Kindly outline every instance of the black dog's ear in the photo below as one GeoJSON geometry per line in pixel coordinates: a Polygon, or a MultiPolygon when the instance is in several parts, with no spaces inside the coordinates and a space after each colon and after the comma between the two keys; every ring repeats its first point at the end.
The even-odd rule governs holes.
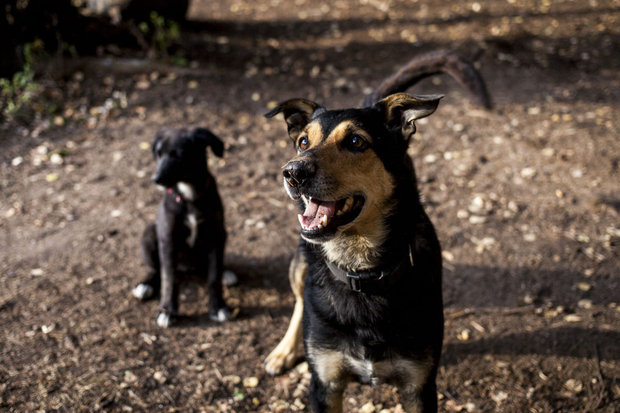
{"type": "Polygon", "coordinates": [[[416,131],[415,120],[429,116],[435,111],[443,95],[410,95],[403,93],[397,93],[389,96],[376,103],[375,107],[382,111],[385,117],[385,122],[389,129],[396,129],[400,128],[401,133],[405,141],[409,142],[410,138],[416,131]]]}
{"type": "Polygon", "coordinates": [[[158,148],[162,139],[163,139],[163,131],[161,130],[156,133],[156,134],[151,146],[151,150],[154,158],[157,159],[158,148]]]}
{"type": "Polygon", "coordinates": [[[295,142],[297,138],[304,128],[310,121],[315,113],[319,113],[326,110],[316,103],[305,99],[291,99],[278,104],[275,108],[264,115],[265,117],[270,118],[282,112],[286,121],[290,138],[295,142]]]}
{"type": "Polygon", "coordinates": [[[223,156],[224,148],[224,144],[221,139],[214,134],[209,130],[205,128],[196,128],[192,133],[192,137],[197,141],[199,141],[205,144],[205,146],[210,146],[212,150],[215,155],[221,158],[223,156]]]}

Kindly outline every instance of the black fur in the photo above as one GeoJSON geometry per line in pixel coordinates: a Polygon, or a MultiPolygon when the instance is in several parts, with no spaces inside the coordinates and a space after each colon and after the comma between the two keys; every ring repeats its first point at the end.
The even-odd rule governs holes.
{"type": "MultiPolygon", "coordinates": [[[[387,271],[388,282],[367,292],[358,292],[337,278],[327,265],[328,259],[321,245],[334,236],[335,229],[323,229],[321,237],[301,241],[309,267],[304,291],[303,332],[305,350],[312,374],[310,400],[314,412],[337,411],[338,397],[350,379],[373,384],[379,379],[398,385],[405,405],[415,412],[433,412],[437,410],[436,377],[443,337],[443,311],[441,283],[442,266],[440,246],[433,226],[421,205],[412,161],[406,152],[410,135],[416,130],[412,120],[398,114],[396,121],[388,118],[386,108],[378,104],[367,108],[329,111],[312,106],[315,115],[306,118],[310,122],[318,122],[322,129],[323,141],[334,127],[344,121],[350,121],[368,133],[373,140],[360,150],[373,150],[393,180],[394,188],[389,200],[394,206],[389,214],[378,213],[377,218],[384,220],[387,236],[382,245],[378,246],[381,254],[372,271],[387,271]],[[349,362],[344,362],[336,371],[338,378],[324,382],[320,372],[334,367],[324,356],[335,352],[372,363],[396,360],[406,360],[424,367],[424,376],[416,388],[411,387],[411,376],[405,383],[405,375],[398,372],[398,367],[384,377],[363,374],[349,362]]],[[[299,200],[301,209],[305,208],[300,196],[315,196],[329,179],[324,176],[316,183],[318,150],[314,147],[298,152],[298,156],[289,162],[284,170],[285,186],[291,197],[299,200]]],[[[433,111],[440,98],[436,96],[423,102],[434,102],[432,109],[419,117],[427,116],[433,111]]],[[[298,125],[292,124],[287,117],[289,129],[304,130],[298,125]]],[[[337,150],[358,150],[341,145],[337,150]]],[[[372,181],[373,171],[364,171],[372,181]]],[[[400,107],[392,107],[390,114],[400,107]]],[[[357,268],[348,268],[354,273],[357,268]]]]}
{"type": "Polygon", "coordinates": [[[163,129],[156,135],[152,147],[157,166],[152,180],[166,191],[157,213],[156,222],[148,225],[144,232],[142,240],[142,253],[147,269],[147,276],[134,290],[134,296],[143,300],[160,293],[157,323],[166,328],[178,313],[179,284],[184,273],[194,273],[205,278],[209,291],[209,309],[211,318],[217,321],[223,321],[231,317],[231,313],[222,296],[222,280],[224,251],[227,234],[225,230],[223,208],[215,180],[207,168],[207,145],[220,158],[223,154],[224,147],[221,140],[205,128],[197,128],[192,131],[163,129]]]}
{"type": "MultiPolygon", "coordinates": [[[[488,108],[492,105],[482,77],[470,62],[451,51],[438,51],[414,57],[391,76],[384,79],[364,101],[361,109],[330,111],[307,99],[292,99],[281,103],[265,116],[270,117],[282,112],[297,153],[283,168],[284,187],[290,197],[298,202],[304,213],[300,216],[301,234],[300,245],[291,263],[289,277],[295,298],[295,307],[287,332],[264,362],[268,374],[278,374],[291,367],[298,353],[299,329],[303,317],[303,342],[312,373],[310,397],[314,412],[341,411],[341,396],[347,381],[385,367],[395,368],[396,375],[384,378],[400,386],[402,403],[409,412],[433,412],[437,411],[436,376],[443,336],[443,320],[441,282],[442,268],[440,247],[433,227],[420,202],[413,164],[407,153],[407,146],[416,129],[415,120],[430,115],[436,109],[440,96],[410,96],[400,93],[425,77],[442,72],[451,76],[467,90],[475,104],[488,108]],[[369,166],[370,156],[350,163],[351,153],[363,154],[372,150],[381,161],[369,166]],[[393,188],[387,202],[367,205],[368,198],[376,199],[382,188],[393,188]],[[326,140],[332,130],[343,121],[347,121],[342,139],[326,140]],[[360,127],[371,142],[360,145],[351,137],[360,127]],[[368,234],[372,243],[355,243],[355,235],[368,234]],[[371,223],[381,221],[384,225],[381,232],[371,223]],[[364,221],[356,228],[355,220],[364,214],[364,221]],[[375,222],[367,207],[376,212],[375,222]],[[419,373],[419,380],[406,369],[419,373]],[[341,170],[350,170],[352,174],[341,174],[341,170]],[[350,182],[363,181],[362,187],[350,182]],[[403,383],[408,376],[410,387],[403,383]],[[386,171],[393,180],[385,179],[386,171]]],[[[374,383],[378,377],[356,378],[374,383]]]]}

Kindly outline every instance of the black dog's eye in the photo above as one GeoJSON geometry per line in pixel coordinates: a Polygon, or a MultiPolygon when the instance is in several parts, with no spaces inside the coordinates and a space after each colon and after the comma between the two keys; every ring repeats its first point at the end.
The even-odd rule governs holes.
{"type": "Polygon", "coordinates": [[[363,139],[360,135],[354,134],[347,137],[344,142],[347,149],[354,151],[362,151],[367,148],[368,145],[364,138],[363,139]]]}
{"type": "Polygon", "coordinates": [[[300,150],[304,150],[308,148],[309,144],[308,137],[306,136],[304,136],[300,138],[298,142],[298,147],[300,150]]]}

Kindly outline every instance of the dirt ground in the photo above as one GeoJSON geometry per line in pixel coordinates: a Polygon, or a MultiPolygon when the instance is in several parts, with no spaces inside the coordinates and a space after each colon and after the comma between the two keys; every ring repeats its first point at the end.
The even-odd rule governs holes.
{"type": "MultiPolygon", "coordinates": [[[[447,94],[436,113],[421,124],[411,148],[427,210],[437,229],[444,253],[445,341],[438,383],[441,412],[615,412],[620,410],[620,278],[618,261],[620,232],[619,130],[620,70],[620,5],[614,0],[567,1],[309,0],[195,0],[188,11],[191,24],[182,32],[181,46],[192,63],[185,69],[121,55],[69,60],[50,66],[50,74],[42,80],[60,103],[58,115],[23,125],[6,122],[0,129],[0,409],[6,411],[179,411],[274,412],[307,411],[307,363],[277,377],[266,376],[262,362],[284,333],[293,305],[286,273],[299,230],[295,210],[282,189],[279,167],[292,155],[283,120],[262,117],[274,102],[304,96],[332,108],[356,106],[370,89],[415,54],[440,48],[454,49],[475,61],[486,81],[496,107],[490,111],[475,107],[456,83],[444,75],[423,81],[409,92],[447,94]],[[155,326],[156,302],[138,303],[129,293],[143,273],[139,252],[140,232],[153,217],[161,195],[149,180],[154,164],[148,146],[159,127],[209,127],[227,143],[224,160],[209,158],[225,204],[228,234],[227,266],[237,272],[241,283],[225,291],[230,303],[240,308],[240,319],[220,326],[208,318],[205,291],[192,281],[183,289],[180,324],[166,330],[155,326]]],[[[345,412],[401,412],[397,394],[391,386],[370,387],[351,384],[345,396],[345,412]]]]}

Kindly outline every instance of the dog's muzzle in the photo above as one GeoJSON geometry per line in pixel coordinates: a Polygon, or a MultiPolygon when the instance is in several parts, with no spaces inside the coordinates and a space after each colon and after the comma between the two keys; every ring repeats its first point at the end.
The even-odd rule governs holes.
{"type": "Polygon", "coordinates": [[[306,160],[300,160],[296,161],[292,161],[286,164],[282,171],[286,184],[293,189],[300,190],[306,186],[316,173],[316,166],[313,162],[306,160]]]}

